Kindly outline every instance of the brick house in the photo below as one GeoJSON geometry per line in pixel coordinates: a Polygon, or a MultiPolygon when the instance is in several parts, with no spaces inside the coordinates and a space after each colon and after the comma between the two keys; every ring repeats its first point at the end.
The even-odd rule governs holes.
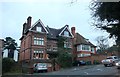
{"type": "Polygon", "coordinates": [[[66,25],[59,29],[51,28],[47,26],[46,28],[45,26],[40,19],[35,23],[32,26],[31,23],[32,17],[29,16],[27,19],[27,24],[26,21],[23,25],[22,37],[20,38],[21,42],[21,46],[19,56],[20,54],[19,59],[19,61],[23,62],[28,63],[30,67],[34,65],[33,64],[38,62],[47,63],[49,68],[49,66],[52,66],[51,61],[49,57],[49,56],[54,54],[58,51],[58,47],[57,45],[59,36],[60,37],[66,38],[66,40],[64,42],[63,47],[66,48],[70,48],[70,53],[75,54],[73,55],[77,56],[77,60],[81,60],[81,56],[83,58],[87,56],[91,56],[91,54],[95,54],[96,52],[96,46],[95,46],[90,42],[78,33],[75,33],[75,27],[72,27],[70,32],[69,27],[69,25],[66,25]]]}
{"type": "Polygon", "coordinates": [[[26,63],[30,64],[31,67],[32,65],[33,64],[37,62],[47,63],[49,67],[50,65],[51,67],[51,60],[49,59],[49,55],[51,55],[55,53],[53,52],[57,52],[57,40],[59,36],[60,38],[60,36],[64,38],[68,38],[67,39],[64,43],[64,47],[67,48],[71,48],[71,52],[72,50],[72,40],[74,36],[72,34],[69,29],[69,27],[70,26],[66,25],[63,27],[59,29],[56,29],[48,27],[48,25],[46,28],[40,19],[34,24],[32,26],[31,23],[32,17],[29,16],[27,19],[27,23],[24,23],[23,26],[22,37],[20,38],[21,42],[20,55],[19,60],[22,61],[26,62],[26,63]]]}
{"type": "Polygon", "coordinates": [[[96,54],[96,46],[92,44],[89,40],[85,38],[81,35],[79,33],[75,33],[75,27],[73,27],[72,26],[71,31],[74,36],[73,44],[74,44],[73,52],[76,57],[77,60],[82,60],[87,57],[91,56],[92,54],[96,54]]]}

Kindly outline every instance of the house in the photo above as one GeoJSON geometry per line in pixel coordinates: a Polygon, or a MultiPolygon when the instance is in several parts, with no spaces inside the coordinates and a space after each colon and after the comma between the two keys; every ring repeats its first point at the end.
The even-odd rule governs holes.
{"type": "Polygon", "coordinates": [[[64,42],[63,46],[64,48],[68,48],[71,50],[68,52],[77,56],[77,60],[78,59],[81,57],[91,56],[91,54],[95,54],[96,52],[96,46],[95,46],[90,42],[78,33],[75,33],[75,27],[72,27],[70,32],[69,25],[66,25],[59,29],[51,28],[49,26],[45,26],[40,19],[37,21],[32,25],[31,26],[32,17],[29,16],[27,19],[27,23],[26,21],[23,25],[22,37],[20,38],[21,42],[21,46],[19,56],[20,54],[19,59],[19,61],[23,63],[21,64],[27,64],[27,66],[32,67],[34,63],[47,63],[48,67],[52,67],[52,65],[51,61],[49,57],[51,55],[55,55],[55,54],[58,50],[58,41],[59,37],[65,38],[66,40],[64,42]]]}
{"type": "Polygon", "coordinates": [[[59,36],[60,37],[66,38],[66,41],[64,43],[64,48],[71,48],[71,53],[72,51],[72,40],[74,36],[72,34],[69,29],[69,27],[70,26],[66,25],[59,29],[51,28],[47,26],[46,28],[45,26],[40,19],[32,25],[31,26],[32,17],[29,16],[27,19],[27,23],[25,23],[23,24],[23,28],[22,37],[20,38],[21,42],[20,54],[19,61],[26,63],[28,63],[30,67],[34,65],[32,64],[39,62],[43,63],[47,63],[49,65],[47,66],[52,66],[51,64],[51,60],[49,59],[49,55],[51,55],[55,53],[56,51],[57,53],[58,48],[57,44],[59,36]]]}
{"type": "Polygon", "coordinates": [[[0,46],[1,44],[0,49],[1,54],[2,52],[2,57],[5,58],[13,58],[13,61],[14,59],[17,63],[19,56],[19,47],[15,47],[17,48],[12,52],[8,51],[8,49],[5,49],[4,46],[5,42],[4,39],[1,39],[0,42],[0,46]]]}
{"type": "Polygon", "coordinates": [[[74,55],[76,55],[76,59],[79,60],[81,60],[89,56],[91,56],[91,54],[96,54],[96,46],[92,44],[89,40],[85,38],[81,35],[80,34],[75,32],[75,27],[72,27],[71,29],[73,36],[74,34],[74,38],[73,42],[74,46],[73,51],[74,55]]]}

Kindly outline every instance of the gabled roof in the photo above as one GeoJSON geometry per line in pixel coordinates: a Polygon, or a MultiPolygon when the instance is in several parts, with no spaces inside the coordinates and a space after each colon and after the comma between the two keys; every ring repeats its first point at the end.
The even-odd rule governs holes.
{"type": "Polygon", "coordinates": [[[51,28],[47,26],[46,28],[48,31],[48,38],[51,38],[56,39],[57,37],[58,35],[59,37],[59,34],[63,29],[65,26],[59,29],[51,28]]]}
{"type": "Polygon", "coordinates": [[[36,27],[42,27],[42,32],[40,33],[47,33],[47,37],[50,38],[57,39],[58,36],[63,36],[63,33],[66,29],[69,33],[70,37],[74,37],[71,32],[70,33],[69,27],[70,26],[66,25],[63,27],[59,29],[51,28],[47,26],[46,28],[40,19],[38,21],[33,24],[30,28],[27,28],[26,24],[27,26],[26,22],[23,27],[23,32],[25,35],[21,35],[23,36],[19,39],[21,40],[29,31],[35,32],[39,32],[37,31],[36,31],[36,27]],[[24,30],[25,30],[25,31],[24,32],[24,30]]]}
{"type": "Polygon", "coordinates": [[[68,25],[65,25],[61,30],[61,32],[59,34],[60,37],[61,35],[64,31],[66,29],[67,29],[72,37],[74,37],[72,33],[70,31],[68,27],[68,25]]]}
{"type": "Polygon", "coordinates": [[[76,33],[76,44],[78,45],[79,44],[83,44],[85,45],[96,46],[92,44],[89,40],[85,38],[81,35],[78,33],[76,33]]]}
{"type": "MultiPolygon", "coordinates": [[[[46,28],[48,32],[48,38],[52,38],[55,39],[59,36],[60,36],[61,33],[67,28],[68,28],[67,25],[65,25],[65,26],[59,29],[51,28],[47,26],[46,28]]],[[[71,33],[70,30],[69,32],[71,33]]],[[[71,35],[73,36],[72,33],[71,35]]],[[[69,30],[70,29],[68,29],[68,30],[69,30]]]]}
{"type": "Polygon", "coordinates": [[[58,35],[61,29],[57,29],[51,28],[47,26],[46,28],[48,31],[48,36],[47,34],[48,38],[51,38],[56,39],[56,38],[58,35]]]}
{"type": "Polygon", "coordinates": [[[32,25],[32,27],[28,30],[32,30],[32,28],[34,28],[39,22],[41,24],[46,32],[47,34],[48,32],[41,20],[39,19],[37,22],[32,25]]]}

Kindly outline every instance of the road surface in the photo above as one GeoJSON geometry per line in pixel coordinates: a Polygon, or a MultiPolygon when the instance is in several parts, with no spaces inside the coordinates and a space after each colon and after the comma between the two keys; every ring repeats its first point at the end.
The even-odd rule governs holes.
{"type": "Polygon", "coordinates": [[[95,65],[83,66],[75,67],[67,69],[62,69],[59,71],[50,72],[46,73],[36,73],[34,74],[47,75],[119,75],[120,73],[120,69],[117,69],[115,66],[111,67],[104,67],[104,65],[100,64],[102,65],[95,65]]]}

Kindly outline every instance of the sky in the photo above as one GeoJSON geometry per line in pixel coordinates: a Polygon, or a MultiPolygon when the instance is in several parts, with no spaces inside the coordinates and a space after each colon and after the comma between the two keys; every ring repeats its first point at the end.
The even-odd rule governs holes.
{"type": "MultiPolygon", "coordinates": [[[[97,45],[96,42],[96,38],[99,36],[103,36],[108,37],[108,33],[107,33],[104,31],[99,30],[92,26],[91,25],[92,18],[90,9],[89,8],[89,7],[91,0],[23,0],[19,1],[15,0],[8,0],[10,1],[5,0],[1,0],[0,3],[0,39],[4,39],[6,37],[11,37],[15,39],[18,44],[19,47],[20,45],[20,40],[19,40],[22,35],[23,23],[27,21],[27,17],[30,16],[32,17],[32,24],[34,24],[37,20],[41,19],[41,20],[46,27],[48,25],[49,27],[58,29],[66,25],[66,24],[69,25],[69,28],[74,27],[76,28],[76,32],[80,34],[91,42],[95,45],[97,45]]],[[[114,42],[112,38],[111,40],[109,40],[110,45],[112,45],[114,42]]]]}

